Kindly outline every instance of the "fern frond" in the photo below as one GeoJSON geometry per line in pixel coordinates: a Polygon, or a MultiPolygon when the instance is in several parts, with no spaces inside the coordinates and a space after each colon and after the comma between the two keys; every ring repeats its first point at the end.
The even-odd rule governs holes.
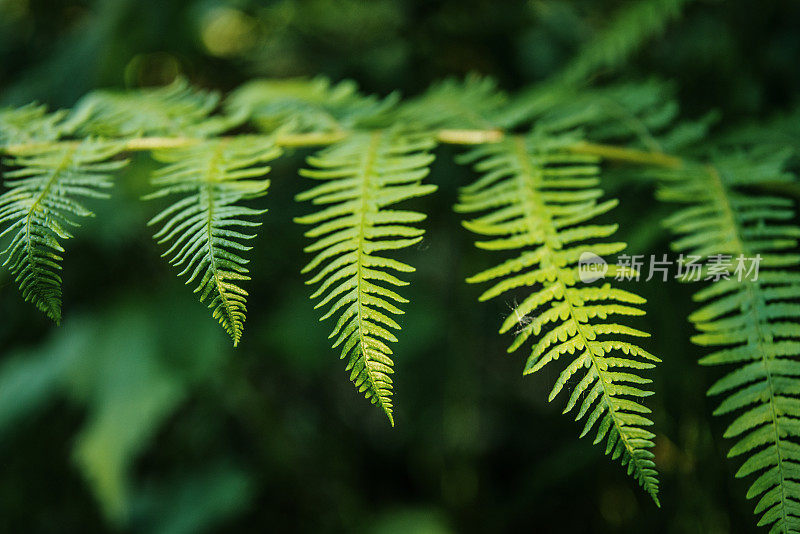
{"type": "Polygon", "coordinates": [[[670,137],[670,129],[678,111],[678,106],[673,97],[671,85],[655,80],[648,81],[617,84],[607,86],[576,89],[548,86],[529,92],[524,92],[512,100],[505,113],[513,125],[526,124],[533,121],[539,130],[556,133],[572,129],[579,129],[588,141],[619,144],[631,148],[640,148],[659,152],[676,144],[668,139],[662,141],[661,136],[670,137]]]}
{"type": "Polygon", "coordinates": [[[20,143],[56,141],[64,132],[65,128],[63,122],[66,112],[60,111],[49,113],[46,106],[37,104],[29,104],[19,108],[10,108],[0,109],[0,146],[20,143]]]}
{"type": "Polygon", "coordinates": [[[398,305],[408,301],[390,288],[408,284],[393,274],[413,272],[413,266],[384,256],[381,252],[404,249],[421,241],[424,231],[411,225],[423,220],[426,216],[413,211],[386,209],[399,202],[432,193],[437,186],[421,184],[434,157],[427,152],[435,144],[431,136],[393,130],[379,131],[359,132],[308,159],[312,169],[303,171],[302,175],[325,182],[297,196],[297,200],[310,200],[314,205],[325,206],[318,212],[296,219],[300,223],[314,226],[304,234],[315,241],[304,250],[316,254],[302,272],[317,272],[307,283],[319,285],[311,297],[319,300],[315,308],[328,307],[322,319],[339,316],[330,337],[335,339],[334,348],[341,346],[341,358],[346,358],[351,380],[364,396],[384,411],[394,426],[392,402],[392,351],[387,343],[398,340],[389,329],[399,329],[400,325],[389,315],[402,313],[398,305]]]}
{"type": "Polygon", "coordinates": [[[278,157],[282,153],[269,137],[243,136],[218,140],[210,140],[190,148],[154,152],[155,159],[167,165],[155,172],[151,182],[160,189],[146,198],[150,199],[176,195],[181,197],[148,222],[161,227],[154,237],[161,243],[170,245],[163,256],[170,258],[170,263],[182,269],[180,275],[188,275],[187,284],[197,282],[195,293],[200,293],[201,302],[207,303],[213,314],[237,345],[240,340],[245,319],[247,293],[240,284],[249,279],[244,253],[253,248],[244,244],[256,236],[245,231],[262,223],[251,220],[267,211],[242,206],[240,202],[265,195],[270,181],[261,178],[271,169],[265,163],[278,157]]]}
{"type": "Polygon", "coordinates": [[[83,98],[74,109],[68,121],[80,134],[108,137],[169,136],[207,137],[224,132],[242,121],[244,116],[226,116],[212,115],[219,102],[219,94],[193,88],[182,78],[167,86],[122,92],[107,90],[94,91],[83,98]]]}
{"type": "Polygon", "coordinates": [[[793,149],[796,155],[800,153],[800,102],[796,102],[791,108],[783,110],[764,120],[748,122],[714,139],[717,145],[728,146],[756,146],[761,145],[783,147],[793,149]]]}
{"type": "Polygon", "coordinates": [[[77,218],[94,215],[82,204],[83,199],[107,198],[106,190],[113,185],[111,174],[125,165],[127,161],[121,160],[107,161],[121,151],[118,144],[88,140],[77,145],[53,145],[37,148],[5,161],[13,169],[5,174],[5,184],[8,189],[0,198],[0,237],[10,236],[11,242],[2,253],[6,258],[3,264],[9,268],[25,298],[55,321],[60,322],[62,296],[60,270],[63,250],[60,241],[71,237],[70,227],[78,226],[77,218]]]}
{"type": "Polygon", "coordinates": [[[252,120],[260,130],[269,133],[279,131],[284,133],[329,132],[371,125],[397,102],[397,93],[382,100],[375,97],[360,94],[356,83],[348,80],[333,85],[327,78],[318,77],[313,79],[261,80],[250,81],[236,90],[226,99],[225,109],[234,115],[242,114],[252,120]]]}
{"type": "Polygon", "coordinates": [[[493,282],[481,296],[481,300],[499,297],[521,287],[531,291],[500,327],[500,333],[516,331],[516,337],[508,352],[513,352],[531,338],[535,341],[523,373],[533,374],[561,357],[570,355],[548,398],[551,402],[569,382],[575,384],[563,413],[578,409],[576,421],[586,418],[581,437],[596,428],[594,443],[606,442],[605,452],[618,459],[658,504],[658,482],[652,452],[654,434],[644,428],[653,425],[640,399],[652,394],[642,386],[652,381],[639,374],[660,360],[637,345],[619,339],[624,336],[645,337],[649,334],[613,321],[609,316],[645,314],[637,305],[644,303],[643,298],[605,283],[601,287],[582,285],[576,271],[582,254],[610,255],[622,251],[626,244],[603,241],[616,231],[616,225],[585,224],[590,220],[614,208],[616,200],[599,201],[603,191],[597,188],[599,169],[596,157],[569,153],[565,147],[575,141],[569,137],[551,137],[535,134],[480,147],[468,154],[464,161],[475,163],[475,169],[483,174],[475,183],[462,189],[456,211],[463,213],[486,213],[463,223],[467,229],[488,239],[476,243],[480,249],[519,251],[519,255],[468,279],[470,283],[493,282]]]}
{"type": "Polygon", "coordinates": [[[462,81],[451,78],[433,85],[422,95],[403,104],[398,111],[398,119],[421,128],[490,129],[507,125],[497,122],[501,112],[508,101],[508,96],[497,88],[496,82],[492,78],[469,75],[462,81]]]}
{"type": "Polygon", "coordinates": [[[643,0],[634,4],[624,4],[612,20],[610,25],[602,30],[586,44],[576,58],[570,62],[558,76],[560,82],[567,84],[578,84],[584,82],[590,77],[603,69],[612,69],[620,66],[648,40],[657,36],[663,32],[668,23],[680,16],[684,5],[690,0],[643,0]]]}
{"type": "MultiPolygon", "coordinates": [[[[709,166],[689,165],[685,168],[660,175],[666,181],[659,192],[660,198],[686,204],[666,221],[677,237],[672,246],[678,252],[703,258],[724,254],[731,258],[728,274],[696,293],[694,298],[703,305],[688,317],[700,332],[691,338],[694,344],[715,349],[699,361],[703,365],[727,365],[728,373],[709,388],[708,394],[725,396],[714,415],[737,415],[723,436],[737,439],[727,456],[744,456],[745,460],[737,473],[737,477],[757,476],[747,491],[747,498],[759,497],[754,513],[761,514],[759,525],[771,525],[772,532],[800,532],[800,346],[800,275],[797,271],[800,257],[794,250],[800,237],[800,228],[791,222],[795,214],[792,200],[768,195],[755,195],[752,190],[742,191],[741,187],[793,179],[782,170],[787,153],[760,153],[752,151],[717,156],[709,166]],[[737,275],[738,257],[752,258],[761,257],[757,278],[752,270],[748,276],[737,275]]],[[[752,269],[752,263],[744,263],[744,269],[752,269]]]]}
{"type": "Polygon", "coordinates": [[[509,102],[495,117],[499,124],[509,129],[518,128],[533,123],[539,131],[556,134],[573,129],[581,131],[585,141],[623,146],[628,149],[638,149],[656,153],[673,153],[687,148],[696,149],[697,144],[706,138],[709,127],[718,117],[713,111],[695,120],[676,122],[679,109],[671,84],[656,80],[648,80],[609,85],[600,87],[574,87],[548,84],[536,86],[513,97],[509,102]]]}

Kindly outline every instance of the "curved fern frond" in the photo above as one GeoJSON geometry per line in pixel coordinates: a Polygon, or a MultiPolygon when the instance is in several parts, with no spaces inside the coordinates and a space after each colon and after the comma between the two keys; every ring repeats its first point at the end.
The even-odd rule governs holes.
{"type": "Polygon", "coordinates": [[[82,134],[109,137],[163,136],[173,135],[203,137],[215,135],[233,127],[244,119],[243,115],[222,116],[212,115],[219,102],[219,94],[193,88],[183,79],[179,79],[168,86],[121,92],[106,90],[94,91],[83,98],[77,105],[67,121],[82,134]]]}
{"type": "Polygon", "coordinates": [[[667,219],[667,225],[678,236],[673,245],[674,250],[697,258],[728,257],[727,263],[718,262],[720,277],[694,295],[703,306],[688,317],[700,332],[691,339],[695,344],[716,349],[699,361],[703,365],[726,365],[731,369],[709,389],[708,394],[725,396],[714,415],[737,415],[723,436],[737,440],[727,455],[746,457],[736,477],[757,476],[748,489],[747,498],[759,497],[754,513],[761,514],[759,525],[771,525],[771,532],[800,532],[800,303],[800,275],[797,271],[800,257],[794,250],[800,237],[800,228],[791,222],[795,214],[791,199],[765,195],[754,195],[752,190],[742,191],[739,187],[791,180],[782,168],[788,153],[759,154],[752,151],[716,157],[710,166],[695,165],[660,175],[666,182],[658,193],[662,199],[687,204],[667,219]]]}
{"type": "Polygon", "coordinates": [[[680,16],[683,6],[690,0],[644,0],[634,4],[624,5],[612,20],[610,25],[599,32],[594,39],[589,40],[575,59],[570,62],[558,76],[559,81],[568,84],[577,84],[583,82],[602,69],[613,69],[621,65],[648,40],[655,37],[663,32],[668,23],[680,16]]]}
{"type": "Polygon", "coordinates": [[[763,145],[777,147],[784,147],[794,150],[795,154],[800,154],[800,102],[795,101],[794,105],[790,108],[779,112],[763,120],[748,122],[720,136],[715,139],[717,146],[754,146],[763,145]]]}
{"type": "Polygon", "coordinates": [[[213,314],[237,345],[240,340],[245,319],[247,293],[239,283],[250,279],[243,254],[253,248],[243,244],[256,236],[245,231],[262,223],[251,220],[267,211],[241,206],[240,202],[265,195],[270,181],[261,178],[271,169],[265,163],[278,157],[282,153],[269,137],[243,136],[235,138],[208,141],[190,148],[154,152],[155,159],[167,165],[155,172],[151,182],[160,189],[145,198],[151,199],[175,195],[182,196],[148,223],[162,226],[155,236],[159,243],[168,243],[169,247],[163,256],[170,258],[170,263],[182,269],[180,275],[188,275],[187,284],[197,282],[195,293],[200,293],[201,302],[207,303],[213,314]]]}
{"type": "Polygon", "coordinates": [[[538,130],[556,133],[574,129],[582,131],[586,139],[594,142],[615,143],[623,144],[627,147],[638,147],[658,152],[664,150],[665,143],[659,138],[661,134],[669,134],[669,129],[678,112],[678,104],[674,101],[672,88],[668,84],[655,80],[579,89],[547,86],[529,93],[524,92],[512,101],[506,113],[513,118],[513,124],[518,125],[534,121],[538,130]]]}
{"type": "Polygon", "coordinates": [[[339,316],[330,337],[335,339],[334,348],[341,346],[341,358],[346,358],[351,380],[364,396],[384,411],[394,426],[392,402],[392,351],[387,343],[398,340],[390,330],[401,327],[390,315],[403,313],[398,305],[408,301],[390,288],[408,284],[393,274],[415,271],[411,265],[383,256],[382,252],[407,248],[421,241],[424,231],[411,225],[424,220],[425,215],[413,211],[386,209],[399,202],[433,193],[437,186],[421,184],[434,157],[427,151],[435,145],[430,135],[389,130],[357,133],[308,159],[312,169],[301,171],[302,175],[325,182],[297,196],[297,200],[307,200],[324,207],[315,213],[296,219],[300,223],[314,226],[304,234],[315,241],[304,249],[316,255],[303,269],[304,273],[317,272],[307,283],[319,285],[311,297],[319,300],[315,308],[328,307],[322,319],[339,316]]]}
{"type": "Polygon", "coordinates": [[[583,254],[611,255],[625,249],[625,243],[601,241],[616,232],[616,225],[585,224],[590,220],[614,208],[616,200],[599,201],[603,191],[598,188],[599,161],[592,156],[573,154],[564,148],[575,141],[566,137],[550,138],[536,134],[526,138],[518,137],[474,149],[464,160],[475,163],[475,169],[484,175],[473,184],[462,189],[456,211],[463,213],[487,213],[463,223],[466,228],[488,239],[476,243],[479,248],[490,250],[519,251],[519,255],[468,279],[470,283],[493,282],[492,286],[481,295],[480,300],[495,298],[522,287],[532,289],[500,327],[500,333],[516,331],[516,337],[508,352],[516,351],[531,337],[535,340],[523,374],[532,374],[569,353],[568,363],[556,381],[548,400],[552,401],[569,382],[575,384],[563,413],[578,409],[576,420],[586,418],[581,437],[596,428],[594,443],[606,442],[605,452],[618,459],[658,504],[658,482],[652,452],[654,434],[644,428],[653,424],[640,398],[653,394],[642,385],[652,382],[640,374],[660,360],[635,344],[619,339],[623,336],[645,337],[649,334],[609,319],[613,316],[644,315],[639,306],[645,299],[605,283],[600,287],[583,285],[578,276],[578,263],[583,254]]]}
{"type": "Polygon", "coordinates": [[[241,114],[247,116],[264,132],[300,133],[309,132],[328,132],[368,125],[382,115],[398,101],[397,95],[393,94],[382,100],[375,97],[360,94],[356,83],[348,80],[333,85],[327,78],[319,77],[310,80],[300,79],[278,80],[256,80],[248,82],[236,90],[226,99],[225,109],[235,115],[241,114]]]}
{"type": "Polygon", "coordinates": [[[60,321],[62,296],[60,270],[63,250],[60,241],[72,237],[69,228],[78,226],[77,219],[94,215],[82,204],[83,199],[107,198],[106,190],[113,185],[111,174],[125,165],[127,160],[107,161],[119,153],[120,147],[113,143],[88,140],[76,145],[53,145],[36,148],[10,159],[6,163],[13,169],[5,174],[5,184],[8,189],[0,198],[0,238],[10,235],[11,241],[3,253],[6,257],[3,265],[8,266],[25,298],[56,322],[60,321]]]}
{"type": "Polygon", "coordinates": [[[508,100],[508,96],[497,88],[496,82],[492,78],[469,75],[462,81],[450,78],[435,84],[420,96],[402,105],[398,111],[398,119],[422,128],[491,129],[506,125],[498,123],[499,114],[508,100]]]}
{"type": "Polygon", "coordinates": [[[64,126],[62,122],[67,112],[59,111],[48,113],[46,106],[37,104],[29,104],[19,108],[0,109],[0,146],[15,143],[26,143],[36,141],[44,142],[58,139],[64,131],[64,126]]]}

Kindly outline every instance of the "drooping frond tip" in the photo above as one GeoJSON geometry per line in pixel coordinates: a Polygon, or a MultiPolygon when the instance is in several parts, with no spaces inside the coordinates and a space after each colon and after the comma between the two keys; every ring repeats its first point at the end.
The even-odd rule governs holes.
{"type": "Polygon", "coordinates": [[[336,324],[329,337],[335,340],[333,347],[341,347],[341,358],[346,358],[351,381],[373,404],[379,405],[394,426],[392,399],[392,351],[388,344],[398,340],[389,329],[400,329],[400,325],[390,316],[403,313],[398,305],[408,301],[389,287],[408,285],[391,272],[406,273],[414,271],[412,266],[380,254],[416,245],[422,238],[423,230],[411,225],[425,219],[422,213],[387,208],[401,201],[430,194],[437,186],[421,184],[434,157],[427,152],[434,145],[431,136],[389,130],[359,133],[324,150],[308,160],[313,168],[302,172],[304,176],[324,182],[297,196],[322,207],[319,211],[297,219],[299,223],[313,226],[305,235],[315,241],[304,250],[315,255],[302,272],[317,272],[307,282],[319,286],[311,297],[319,300],[315,308],[328,307],[321,320],[338,315],[336,324]]]}
{"type": "Polygon", "coordinates": [[[180,276],[187,275],[186,284],[196,283],[195,293],[200,293],[200,301],[206,303],[236,345],[240,341],[245,320],[247,291],[240,284],[250,279],[244,254],[253,248],[244,244],[256,236],[243,230],[261,225],[253,219],[266,211],[239,205],[243,202],[266,195],[269,181],[261,178],[271,169],[265,164],[282,153],[269,137],[244,136],[231,139],[210,140],[186,149],[157,152],[153,156],[166,165],[154,174],[152,183],[160,189],[146,198],[150,199],[178,195],[182,197],[154,217],[148,224],[162,226],[155,236],[159,243],[170,244],[163,256],[170,258],[170,263],[182,269],[180,276]]]}
{"type": "Polygon", "coordinates": [[[642,386],[652,381],[641,374],[660,360],[636,344],[617,339],[622,336],[647,337],[645,332],[606,319],[612,316],[641,316],[642,297],[604,283],[601,287],[584,285],[578,275],[578,263],[584,254],[601,256],[619,253],[626,244],[601,241],[615,233],[616,225],[585,224],[616,206],[616,201],[598,201],[603,192],[597,188],[599,168],[595,157],[573,154],[562,147],[574,140],[535,134],[527,138],[516,138],[477,148],[465,159],[484,175],[473,184],[462,189],[457,212],[482,215],[465,222],[466,228],[488,239],[477,243],[480,248],[488,250],[519,251],[519,255],[468,279],[472,283],[493,282],[481,297],[481,301],[501,296],[511,291],[531,288],[500,328],[501,333],[513,330],[517,334],[508,352],[516,351],[532,336],[535,340],[524,374],[535,373],[566,354],[572,355],[554,385],[548,400],[552,401],[569,382],[575,384],[563,413],[577,409],[576,421],[586,418],[581,437],[596,428],[595,444],[605,441],[605,452],[622,463],[658,505],[658,483],[652,451],[654,434],[644,428],[653,425],[641,400],[653,393],[642,386]]]}
{"type": "Polygon", "coordinates": [[[113,185],[111,174],[126,164],[125,160],[108,160],[120,152],[119,144],[89,140],[76,145],[47,145],[32,149],[6,161],[12,169],[5,176],[6,191],[0,198],[0,237],[11,236],[11,242],[2,253],[6,258],[3,265],[9,268],[25,298],[56,322],[60,322],[61,314],[62,281],[60,275],[63,248],[60,242],[71,237],[70,228],[78,226],[77,219],[94,215],[83,203],[83,199],[107,198],[107,190],[113,185]]]}

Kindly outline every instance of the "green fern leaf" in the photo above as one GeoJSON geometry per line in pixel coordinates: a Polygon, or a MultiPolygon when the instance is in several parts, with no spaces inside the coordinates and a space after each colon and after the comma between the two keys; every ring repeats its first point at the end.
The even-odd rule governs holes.
{"type": "Polygon", "coordinates": [[[91,92],[79,102],[68,119],[69,124],[81,134],[108,137],[168,136],[207,137],[224,132],[244,120],[244,115],[212,115],[219,102],[219,94],[191,88],[184,79],[179,79],[167,86],[122,92],[105,90],[91,92]]]}
{"type": "Polygon", "coordinates": [[[65,127],[63,122],[66,112],[62,111],[48,113],[45,105],[30,104],[19,108],[0,109],[0,146],[15,143],[44,142],[56,140],[64,133],[65,127]]]}
{"type": "Polygon", "coordinates": [[[686,142],[686,131],[676,139],[672,126],[678,111],[678,106],[673,97],[674,92],[669,84],[653,80],[644,82],[624,83],[600,87],[576,88],[567,88],[559,86],[536,86],[531,90],[523,92],[512,100],[503,112],[502,121],[517,126],[534,122],[540,131],[556,133],[574,129],[582,131],[586,140],[614,144],[660,152],[686,142]]]}
{"type": "Polygon", "coordinates": [[[595,157],[573,154],[564,149],[575,140],[567,137],[551,138],[536,134],[526,138],[519,137],[474,149],[465,159],[484,175],[473,184],[462,189],[456,211],[463,213],[486,213],[463,223],[470,230],[488,239],[477,243],[481,249],[519,251],[519,255],[468,279],[469,283],[492,282],[492,286],[483,293],[481,300],[498,297],[518,288],[532,288],[532,292],[517,306],[503,324],[499,332],[516,331],[516,338],[508,352],[513,352],[533,336],[536,340],[523,373],[534,373],[567,354],[569,359],[548,397],[551,402],[570,382],[575,384],[563,413],[578,409],[576,421],[586,418],[581,437],[596,428],[595,444],[605,440],[607,454],[619,459],[658,504],[658,484],[652,451],[654,434],[644,428],[652,424],[640,399],[652,394],[641,386],[652,381],[639,375],[660,360],[635,344],[618,340],[618,336],[644,337],[649,335],[606,318],[615,315],[643,315],[641,296],[603,284],[600,288],[581,284],[576,269],[582,253],[613,254],[625,249],[625,244],[594,241],[613,235],[617,225],[589,225],[585,222],[614,208],[616,201],[598,201],[603,192],[597,188],[599,168],[595,157]]]}
{"type": "MultiPolygon", "coordinates": [[[[742,191],[739,187],[792,180],[792,176],[782,171],[788,153],[750,151],[717,156],[710,166],[690,165],[676,171],[658,173],[665,181],[658,195],[663,199],[687,204],[667,219],[667,225],[678,236],[672,247],[678,252],[703,258],[724,254],[732,258],[726,275],[695,294],[695,300],[704,304],[688,317],[700,332],[692,338],[694,344],[715,349],[699,361],[704,365],[727,365],[730,370],[709,389],[708,395],[724,395],[715,415],[737,414],[723,435],[736,440],[728,455],[745,457],[736,477],[756,476],[747,493],[748,498],[759,498],[754,513],[762,515],[758,525],[771,525],[771,532],[800,532],[800,353],[800,275],[797,271],[800,255],[793,252],[800,237],[800,227],[790,223],[795,214],[792,200],[768,195],[754,195],[752,190],[742,191]],[[738,257],[751,258],[761,257],[757,279],[754,272],[737,274],[738,257]]],[[[744,263],[744,269],[750,270],[753,263],[744,263]]]]}
{"type": "Polygon", "coordinates": [[[250,279],[243,254],[253,248],[242,244],[256,236],[241,230],[261,225],[251,219],[267,211],[241,206],[240,202],[265,195],[270,181],[259,179],[271,169],[263,164],[276,158],[282,153],[269,137],[243,136],[237,138],[213,140],[185,149],[156,151],[154,158],[167,165],[155,173],[151,183],[160,188],[146,199],[178,195],[182,197],[150,220],[149,225],[162,225],[155,237],[159,243],[170,243],[169,249],[162,255],[170,257],[170,263],[182,269],[181,275],[188,275],[187,284],[197,282],[196,293],[200,293],[201,302],[207,303],[213,314],[236,344],[240,341],[245,319],[247,293],[239,283],[250,279]]]}
{"type": "Polygon", "coordinates": [[[648,40],[657,36],[663,32],[668,23],[680,16],[684,6],[690,0],[643,0],[637,3],[623,5],[608,27],[599,32],[595,38],[588,41],[579,54],[564,69],[558,76],[558,81],[567,84],[580,84],[603,69],[610,70],[620,66],[648,40]]]}
{"type": "Polygon", "coordinates": [[[11,242],[2,254],[7,256],[3,264],[9,268],[25,298],[58,323],[61,317],[61,255],[64,251],[60,241],[72,237],[68,228],[78,226],[76,218],[92,216],[92,212],[81,203],[82,199],[107,198],[106,190],[112,186],[111,174],[125,165],[127,161],[122,160],[106,161],[119,153],[120,148],[117,144],[89,140],[76,145],[53,145],[38,147],[6,161],[13,169],[5,174],[5,183],[8,190],[0,198],[0,237],[11,236],[11,242]]]}
{"type": "Polygon", "coordinates": [[[506,125],[498,123],[497,118],[508,101],[508,96],[503,92],[498,90],[496,83],[493,79],[470,74],[463,82],[455,79],[447,79],[432,86],[422,95],[402,105],[398,111],[398,119],[421,128],[490,129],[506,125]]]}
{"type": "Polygon", "coordinates": [[[225,107],[232,115],[246,115],[264,132],[300,133],[311,132],[329,132],[371,125],[395,105],[398,99],[396,93],[383,100],[360,94],[354,81],[344,81],[334,85],[327,78],[319,77],[311,80],[300,79],[278,80],[252,80],[234,91],[226,100],[225,107]]]}
{"type": "Polygon", "coordinates": [[[351,380],[364,396],[384,411],[394,426],[392,403],[392,351],[387,343],[397,341],[390,329],[400,329],[399,324],[389,315],[403,313],[397,305],[408,301],[388,287],[408,285],[391,272],[404,273],[415,271],[410,265],[384,256],[381,252],[403,249],[414,245],[422,239],[423,231],[410,225],[424,219],[425,215],[413,211],[386,209],[400,201],[433,193],[437,186],[421,184],[434,157],[427,152],[435,143],[429,135],[389,131],[358,132],[309,159],[313,168],[302,172],[304,176],[325,182],[296,197],[325,207],[315,213],[296,219],[300,224],[314,225],[305,235],[316,240],[304,250],[316,254],[302,272],[317,272],[307,283],[320,285],[311,297],[319,300],[315,308],[328,307],[323,319],[339,315],[330,337],[335,339],[334,348],[341,346],[341,358],[346,358],[351,380]]]}

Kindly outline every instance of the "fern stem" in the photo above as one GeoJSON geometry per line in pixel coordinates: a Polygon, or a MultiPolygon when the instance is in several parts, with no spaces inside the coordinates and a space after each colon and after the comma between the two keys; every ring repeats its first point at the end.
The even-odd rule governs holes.
{"type": "Polygon", "coordinates": [[[598,156],[604,159],[671,168],[676,168],[681,167],[684,163],[682,159],[659,151],[643,151],[610,145],[591,143],[582,141],[570,146],[566,148],[572,152],[598,156]]]}
{"type": "Polygon", "coordinates": [[[437,140],[442,143],[449,144],[454,144],[467,145],[493,143],[500,142],[504,136],[504,132],[498,129],[482,130],[448,129],[443,129],[436,132],[437,140]]]}
{"type": "MultiPolygon", "coordinates": [[[[195,146],[209,140],[204,138],[192,137],[141,137],[124,140],[120,140],[121,151],[128,152],[183,148],[195,146]]],[[[348,132],[338,131],[333,133],[319,132],[314,132],[302,134],[280,134],[275,137],[275,145],[290,147],[327,145],[343,140],[348,136],[348,132]]],[[[53,146],[77,146],[83,141],[77,140],[68,140],[64,141],[44,142],[34,142],[8,145],[0,148],[0,153],[5,153],[11,155],[20,155],[30,151],[53,146]]],[[[222,139],[231,139],[235,136],[219,138],[222,139]]]]}
{"type": "Polygon", "coordinates": [[[214,220],[215,214],[214,189],[218,183],[218,178],[222,173],[219,167],[219,163],[226,143],[220,143],[215,149],[214,155],[209,162],[209,179],[204,187],[207,204],[206,236],[210,270],[213,274],[213,280],[228,319],[229,332],[233,339],[234,348],[241,339],[242,332],[241,323],[237,322],[227,289],[220,276],[220,270],[218,266],[218,260],[219,252],[214,244],[214,220]]]}
{"type": "MultiPolygon", "coordinates": [[[[575,153],[594,155],[610,160],[672,168],[682,167],[683,159],[658,151],[647,151],[582,141],[566,148],[575,153]]],[[[501,142],[507,135],[500,129],[442,129],[435,132],[436,141],[444,144],[467,145],[477,145],[501,142]]],[[[207,139],[190,137],[142,137],[120,141],[122,152],[148,151],[158,149],[173,149],[191,147],[208,140],[207,139]]],[[[320,146],[333,144],[346,138],[354,132],[342,131],[332,132],[314,132],[298,134],[278,134],[274,140],[276,145],[288,147],[320,146]]],[[[0,152],[12,155],[20,155],[30,151],[56,145],[63,146],[77,146],[83,141],[75,140],[49,142],[34,142],[8,145],[0,148],[0,152]]]]}
{"type": "MultiPolygon", "coordinates": [[[[383,132],[379,130],[372,133],[368,147],[364,154],[360,195],[361,199],[359,229],[357,240],[356,276],[357,306],[357,316],[359,336],[359,349],[365,362],[365,368],[372,390],[378,391],[378,386],[375,379],[374,372],[368,364],[370,357],[367,345],[367,330],[364,326],[364,319],[365,315],[363,304],[365,298],[363,269],[364,265],[364,252],[366,237],[365,233],[368,225],[367,214],[370,209],[374,210],[377,208],[371,208],[369,200],[371,189],[370,179],[374,171],[375,162],[382,140],[383,132]]],[[[386,403],[383,395],[375,395],[376,402],[387,416],[392,427],[394,427],[394,421],[391,409],[386,403]]]]}

